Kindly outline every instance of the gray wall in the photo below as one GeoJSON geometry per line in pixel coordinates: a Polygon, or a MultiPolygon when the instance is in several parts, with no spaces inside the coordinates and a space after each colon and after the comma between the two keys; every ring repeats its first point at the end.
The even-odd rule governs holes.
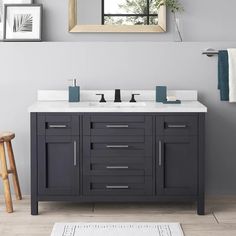
{"type": "Polygon", "coordinates": [[[36,90],[41,89],[65,89],[68,85],[67,80],[77,76],[83,89],[111,89],[118,87],[125,89],[153,89],[156,84],[166,84],[171,89],[197,89],[200,94],[200,100],[208,106],[207,127],[206,185],[208,194],[236,194],[236,160],[235,156],[236,150],[236,112],[235,105],[219,101],[219,93],[217,89],[217,57],[209,58],[201,55],[201,51],[210,47],[218,49],[232,47],[236,47],[236,32],[235,28],[236,16],[234,10],[236,6],[236,0],[229,0],[224,5],[218,0],[184,0],[186,11],[183,16],[184,24],[184,35],[186,40],[192,42],[177,43],[169,42],[173,39],[170,31],[164,34],[71,34],[67,33],[67,1],[49,0],[51,1],[43,1],[45,10],[44,33],[44,39],[48,41],[69,41],[67,42],[22,43],[0,43],[0,130],[14,130],[17,135],[14,143],[14,147],[23,193],[29,193],[29,174],[30,170],[29,141],[29,115],[26,108],[36,100],[36,90]]]}
{"type": "MultiPolygon", "coordinates": [[[[181,0],[185,7],[185,11],[183,15],[184,41],[189,41],[236,41],[236,32],[235,28],[236,16],[235,12],[236,4],[236,0],[219,1],[221,0],[181,0]]],[[[68,20],[67,22],[68,13],[67,8],[68,0],[34,0],[35,2],[44,4],[44,14],[45,18],[44,23],[44,40],[47,41],[132,41],[172,41],[173,39],[172,31],[173,31],[171,16],[168,16],[168,32],[159,34],[98,34],[100,33],[92,34],[73,34],[67,33],[68,29],[68,20]]]]}
{"type": "Polygon", "coordinates": [[[78,0],[77,2],[78,8],[78,12],[77,10],[78,17],[77,22],[78,20],[79,24],[90,25],[100,25],[101,23],[102,18],[101,15],[101,7],[102,3],[101,0],[78,0]]]}

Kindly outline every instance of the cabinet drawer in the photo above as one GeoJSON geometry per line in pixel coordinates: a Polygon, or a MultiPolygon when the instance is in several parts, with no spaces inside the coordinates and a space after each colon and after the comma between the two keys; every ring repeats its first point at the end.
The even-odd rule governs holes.
{"type": "Polygon", "coordinates": [[[122,176],[129,175],[143,176],[146,175],[152,175],[152,159],[150,158],[126,158],[122,157],[116,158],[112,158],[112,159],[108,157],[109,158],[84,158],[83,161],[83,169],[85,174],[90,175],[124,175],[122,176]]]}
{"type": "Polygon", "coordinates": [[[152,157],[152,136],[123,136],[125,137],[119,136],[84,136],[83,141],[83,145],[84,157],[98,158],[103,157],[131,157],[135,158],[140,157],[152,157]]]}
{"type": "Polygon", "coordinates": [[[59,115],[39,115],[38,118],[38,135],[79,135],[79,116],[59,115]]]}
{"type": "Polygon", "coordinates": [[[106,176],[84,176],[84,180],[83,191],[85,195],[105,195],[103,196],[110,195],[151,195],[152,193],[152,177],[146,176],[110,176],[109,178],[106,176]]]}
{"type": "Polygon", "coordinates": [[[172,115],[170,116],[157,116],[156,119],[156,135],[197,135],[198,133],[198,117],[197,115],[193,116],[188,115],[184,116],[172,115]]]}
{"type": "Polygon", "coordinates": [[[124,116],[120,115],[114,116],[107,115],[105,116],[85,116],[83,119],[83,134],[86,135],[94,135],[92,136],[101,135],[151,135],[152,133],[152,117],[150,116],[124,116]]]}

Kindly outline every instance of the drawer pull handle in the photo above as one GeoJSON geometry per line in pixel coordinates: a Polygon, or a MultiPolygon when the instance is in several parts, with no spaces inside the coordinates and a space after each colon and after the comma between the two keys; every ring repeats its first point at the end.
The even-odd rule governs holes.
{"type": "Polygon", "coordinates": [[[106,186],[106,189],[129,189],[129,186],[106,186]]]}
{"type": "Polygon", "coordinates": [[[77,143],[78,142],[74,141],[74,166],[77,166],[77,143]]]}
{"type": "Polygon", "coordinates": [[[171,128],[187,128],[187,125],[169,125],[166,127],[171,128]]]}
{"type": "Polygon", "coordinates": [[[67,125],[49,125],[49,128],[67,128],[67,125]]]}
{"type": "Polygon", "coordinates": [[[129,145],[108,145],[105,147],[110,148],[122,148],[120,149],[125,148],[129,148],[129,145]]]}
{"type": "Polygon", "coordinates": [[[162,141],[159,141],[159,156],[158,163],[161,168],[162,165],[162,141]]]}
{"type": "Polygon", "coordinates": [[[130,126],[128,125],[106,125],[107,128],[127,128],[130,126]]]}
{"type": "Polygon", "coordinates": [[[108,166],[105,168],[110,169],[127,169],[130,167],[126,166],[108,166]]]}

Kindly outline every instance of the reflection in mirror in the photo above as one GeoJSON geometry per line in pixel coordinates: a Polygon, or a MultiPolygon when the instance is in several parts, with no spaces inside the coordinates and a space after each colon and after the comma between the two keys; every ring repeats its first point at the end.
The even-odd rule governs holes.
{"type": "Polygon", "coordinates": [[[79,24],[84,25],[158,25],[158,13],[156,5],[157,5],[157,0],[77,0],[77,7],[78,9],[77,13],[78,13],[77,17],[79,24]]]}
{"type": "Polygon", "coordinates": [[[102,24],[107,25],[107,24],[114,25],[157,25],[158,23],[158,14],[156,6],[157,2],[157,0],[102,0],[103,3],[102,8],[102,24]]]}

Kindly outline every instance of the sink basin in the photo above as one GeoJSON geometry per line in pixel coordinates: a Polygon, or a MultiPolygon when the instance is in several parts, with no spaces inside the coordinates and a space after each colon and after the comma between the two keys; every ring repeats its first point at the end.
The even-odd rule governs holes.
{"type": "Polygon", "coordinates": [[[94,102],[90,102],[89,105],[91,107],[108,107],[112,108],[121,107],[128,107],[126,108],[133,107],[142,107],[146,106],[146,103],[144,102],[138,102],[134,103],[126,102],[117,103],[111,102],[104,103],[94,102]]]}

